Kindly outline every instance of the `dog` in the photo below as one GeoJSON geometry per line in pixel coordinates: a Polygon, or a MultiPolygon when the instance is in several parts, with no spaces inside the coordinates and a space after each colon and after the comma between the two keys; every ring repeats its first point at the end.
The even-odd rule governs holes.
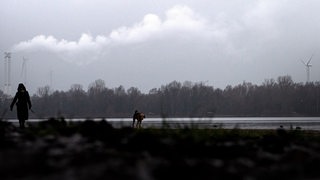
{"type": "Polygon", "coordinates": [[[141,124],[143,119],[146,118],[145,114],[140,112],[135,112],[134,116],[133,117],[133,128],[134,126],[137,128],[141,128],[141,124]],[[135,120],[137,120],[136,126],[135,125],[135,120]]]}

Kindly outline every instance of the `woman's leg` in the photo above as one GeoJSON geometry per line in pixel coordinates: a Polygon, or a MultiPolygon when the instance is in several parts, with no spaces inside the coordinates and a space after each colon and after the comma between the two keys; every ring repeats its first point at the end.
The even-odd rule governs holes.
{"type": "Polygon", "coordinates": [[[25,128],[25,122],[28,118],[28,106],[17,106],[17,115],[19,120],[20,128],[23,129],[25,128]]]}
{"type": "Polygon", "coordinates": [[[19,119],[20,128],[23,129],[25,128],[25,120],[23,119],[19,119]]]}

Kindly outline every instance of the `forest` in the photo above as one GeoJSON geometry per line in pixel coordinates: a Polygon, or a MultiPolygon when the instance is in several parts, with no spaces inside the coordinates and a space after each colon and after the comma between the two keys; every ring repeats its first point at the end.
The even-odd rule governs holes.
{"type": "MultiPolygon", "coordinates": [[[[228,86],[224,89],[216,88],[207,85],[203,83],[196,83],[188,81],[182,83],[175,81],[169,83],[158,88],[151,89],[148,93],[143,93],[137,88],[133,87],[126,89],[122,86],[111,88],[107,87],[104,80],[100,79],[96,80],[89,85],[87,91],[79,84],[73,84],[68,91],[52,91],[49,86],[40,87],[35,94],[30,97],[33,105],[32,109],[33,113],[30,113],[30,118],[46,118],[53,117],[76,118],[126,118],[131,117],[134,111],[138,110],[145,113],[147,117],[159,117],[163,118],[172,117],[196,117],[255,116],[320,116],[320,110],[319,106],[320,100],[320,82],[296,83],[288,76],[280,76],[276,79],[267,79],[260,85],[244,82],[235,86],[228,86]]],[[[15,112],[9,112],[8,108],[12,98],[0,91],[1,103],[0,113],[0,118],[16,118],[15,112]]]]}

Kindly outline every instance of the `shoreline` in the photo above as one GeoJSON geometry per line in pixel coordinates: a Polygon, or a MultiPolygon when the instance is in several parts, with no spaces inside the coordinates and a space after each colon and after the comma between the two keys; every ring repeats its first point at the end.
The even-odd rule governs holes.
{"type": "MultiPolygon", "coordinates": [[[[148,118],[142,121],[142,127],[147,128],[160,128],[164,126],[166,127],[177,128],[189,127],[190,128],[195,127],[205,129],[216,129],[221,128],[228,129],[232,129],[236,128],[241,129],[276,129],[282,126],[285,130],[296,129],[311,130],[320,131],[320,117],[280,117],[266,117],[262,118],[258,117],[239,117],[235,118],[170,118],[166,119],[156,118],[148,118]]],[[[94,121],[99,121],[104,120],[112,125],[116,128],[128,127],[132,125],[132,118],[91,118],[94,121]]],[[[33,124],[49,120],[47,119],[31,119],[26,121],[27,124],[33,124]]],[[[61,118],[68,122],[83,122],[87,120],[90,120],[90,118],[76,119],[67,119],[61,118]]],[[[18,120],[6,120],[16,125],[18,124],[18,120]]]]}

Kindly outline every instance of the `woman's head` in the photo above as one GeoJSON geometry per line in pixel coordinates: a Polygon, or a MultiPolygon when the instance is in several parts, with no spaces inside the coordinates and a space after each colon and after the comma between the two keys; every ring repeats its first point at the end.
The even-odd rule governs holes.
{"type": "Polygon", "coordinates": [[[25,87],[21,82],[18,86],[17,90],[20,91],[26,91],[26,88],[25,87]]]}

